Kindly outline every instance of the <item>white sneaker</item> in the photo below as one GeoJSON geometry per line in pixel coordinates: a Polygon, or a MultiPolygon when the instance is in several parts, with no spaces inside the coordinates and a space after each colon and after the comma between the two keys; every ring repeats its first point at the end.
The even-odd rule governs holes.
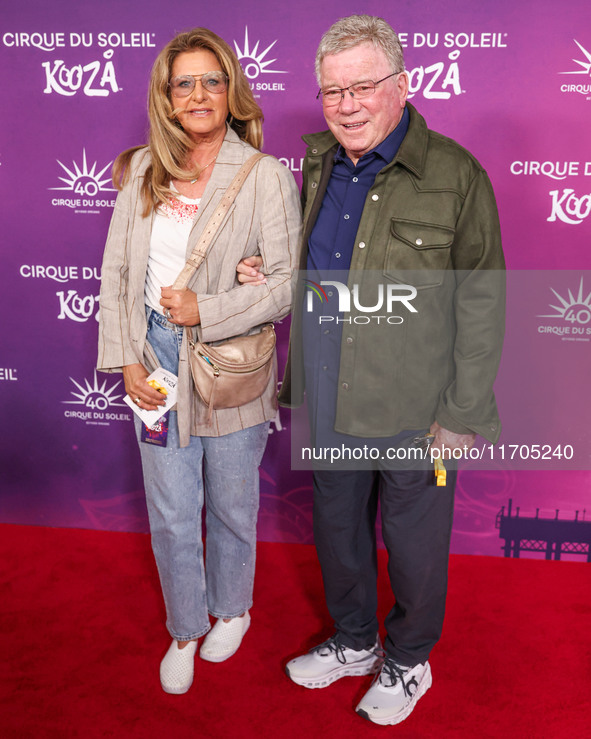
{"type": "Polygon", "coordinates": [[[227,623],[220,617],[214,626],[205,638],[200,650],[200,657],[206,661],[215,662],[221,662],[232,656],[239,648],[243,638],[249,627],[251,622],[250,616],[247,610],[244,615],[240,617],[233,618],[227,623]]]}
{"type": "Polygon", "coordinates": [[[374,681],[371,687],[356,708],[356,712],[363,717],[377,724],[384,725],[391,725],[398,724],[409,716],[418,701],[431,686],[432,682],[431,672],[429,663],[419,664],[412,668],[399,665],[390,658],[386,657],[380,673],[374,681]]]}
{"type": "Polygon", "coordinates": [[[164,691],[171,694],[182,694],[187,692],[192,685],[194,673],[194,658],[197,646],[197,641],[190,641],[183,649],[179,649],[177,640],[173,640],[160,666],[160,675],[161,685],[164,691]]]}
{"type": "Polygon", "coordinates": [[[381,646],[379,635],[374,646],[369,649],[356,651],[341,644],[337,634],[328,640],[314,648],[306,654],[292,660],[286,665],[286,672],[293,682],[307,688],[324,688],[339,679],[346,676],[361,676],[376,673],[381,662],[380,654],[381,646]]]}

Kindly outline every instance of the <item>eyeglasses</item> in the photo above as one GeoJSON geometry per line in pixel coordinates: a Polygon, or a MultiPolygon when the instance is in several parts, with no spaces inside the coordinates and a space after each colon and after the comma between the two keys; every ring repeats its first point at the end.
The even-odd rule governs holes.
{"type": "Polygon", "coordinates": [[[324,106],[329,107],[338,105],[344,98],[345,91],[349,93],[353,99],[361,99],[370,96],[375,92],[376,86],[387,79],[401,73],[395,72],[375,82],[370,80],[358,82],[344,88],[330,88],[326,90],[320,89],[315,99],[321,99],[324,106]]]}
{"type": "Polygon", "coordinates": [[[177,97],[187,97],[194,91],[196,84],[196,80],[200,80],[202,87],[209,92],[218,94],[226,91],[229,78],[223,71],[213,71],[198,75],[182,75],[172,78],[169,84],[172,94],[177,97]]]}

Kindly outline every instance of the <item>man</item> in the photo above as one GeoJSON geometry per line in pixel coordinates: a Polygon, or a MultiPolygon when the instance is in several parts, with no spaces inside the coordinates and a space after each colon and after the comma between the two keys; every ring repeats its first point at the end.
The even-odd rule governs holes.
{"type": "MultiPolygon", "coordinates": [[[[364,15],[341,19],[322,37],[316,58],[319,94],[329,131],[304,137],[308,147],[303,169],[304,242],[301,266],[321,279],[341,269],[356,301],[348,317],[310,316],[305,301],[294,308],[289,361],[279,400],[292,407],[301,404],[305,387],[316,447],[372,439],[383,450],[410,448],[416,436],[434,435],[431,450],[470,449],[477,433],[496,443],[500,429],[492,388],[502,345],[504,302],[502,283],[497,277],[504,268],[497,212],[490,181],[479,163],[455,142],[427,129],[424,119],[407,103],[408,85],[400,42],[391,27],[382,19],[364,15]],[[354,320],[368,312],[360,298],[376,288],[376,280],[392,294],[406,286],[399,325],[354,320]]],[[[441,634],[445,604],[455,473],[450,470],[446,487],[435,487],[432,466],[392,468],[382,464],[372,469],[316,469],[314,476],[314,529],[327,603],[337,631],[329,640],[287,664],[287,673],[294,682],[309,688],[323,688],[343,676],[380,673],[355,710],[376,724],[395,724],[405,719],[432,683],[428,656],[441,634]],[[382,533],[389,557],[388,572],[396,602],[385,621],[387,636],[382,654],[378,635],[376,582],[377,570],[375,523],[378,497],[382,513],[382,533]]],[[[242,282],[261,280],[260,262],[253,258],[238,266],[242,282]]]]}

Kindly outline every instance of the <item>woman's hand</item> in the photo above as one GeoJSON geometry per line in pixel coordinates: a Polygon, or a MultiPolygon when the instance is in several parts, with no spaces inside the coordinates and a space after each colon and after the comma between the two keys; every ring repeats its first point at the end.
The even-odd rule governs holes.
{"type": "Polygon", "coordinates": [[[161,288],[161,293],[162,297],[160,303],[165,310],[165,315],[171,323],[181,326],[194,326],[200,323],[200,317],[196,294],[187,288],[180,290],[175,290],[170,286],[161,288]]]}
{"type": "Polygon", "coordinates": [[[145,379],[150,375],[143,365],[139,363],[123,366],[123,373],[125,388],[128,394],[137,405],[144,410],[157,410],[157,406],[164,406],[166,401],[163,395],[149,385],[145,379]]]}
{"type": "Polygon", "coordinates": [[[267,280],[264,274],[259,271],[263,264],[262,257],[258,255],[246,258],[240,261],[236,268],[238,281],[242,284],[258,285],[265,284],[267,280]]]}

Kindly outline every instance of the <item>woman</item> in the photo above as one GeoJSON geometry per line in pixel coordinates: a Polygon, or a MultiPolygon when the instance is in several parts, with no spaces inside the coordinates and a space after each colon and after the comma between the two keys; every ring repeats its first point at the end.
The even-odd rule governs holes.
{"type": "MultiPolygon", "coordinates": [[[[120,188],[108,236],[102,269],[98,368],[104,371],[123,371],[126,391],[141,409],[153,410],[163,404],[162,397],[145,379],[158,365],[178,375],[177,410],[170,412],[167,446],[161,447],[139,442],[153,547],[167,612],[167,628],[174,639],[160,666],[161,685],[167,693],[185,693],[192,684],[197,638],[209,632],[200,650],[201,658],[218,663],[234,654],[250,624],[254,572],[258,497],[258,469],[267,439],[269,421],[276,413],[276,368],[262,396],[242,406],[212,412],[194,394],[188,359],[190,337],[209,343],[260,330],[260,326],[289,312],[291,267],[295,262],[300,232],[299,196],[291,173],[270,156],[257,162],[221,225],[203,263],[185,291],[170,288],[240,166],[262,145],[262,115],[234,53],[221,38],[203,27],[176,36],[159,54],[152,70],[149,93],[150,145],[123,152],[114,163],[114,183],[120,188]],[[259,253],[264,261],[266,284],[241,287],[236,278],[236,266],[241,259],[259,253]],[[207,565],[204,569],[200,511],[206,502],[207,565]],[[209,614],[218,619],[211,631],[209,614]]],[[[137,435],[141,438],[141,423],[136,419],[137,435]]]]}

